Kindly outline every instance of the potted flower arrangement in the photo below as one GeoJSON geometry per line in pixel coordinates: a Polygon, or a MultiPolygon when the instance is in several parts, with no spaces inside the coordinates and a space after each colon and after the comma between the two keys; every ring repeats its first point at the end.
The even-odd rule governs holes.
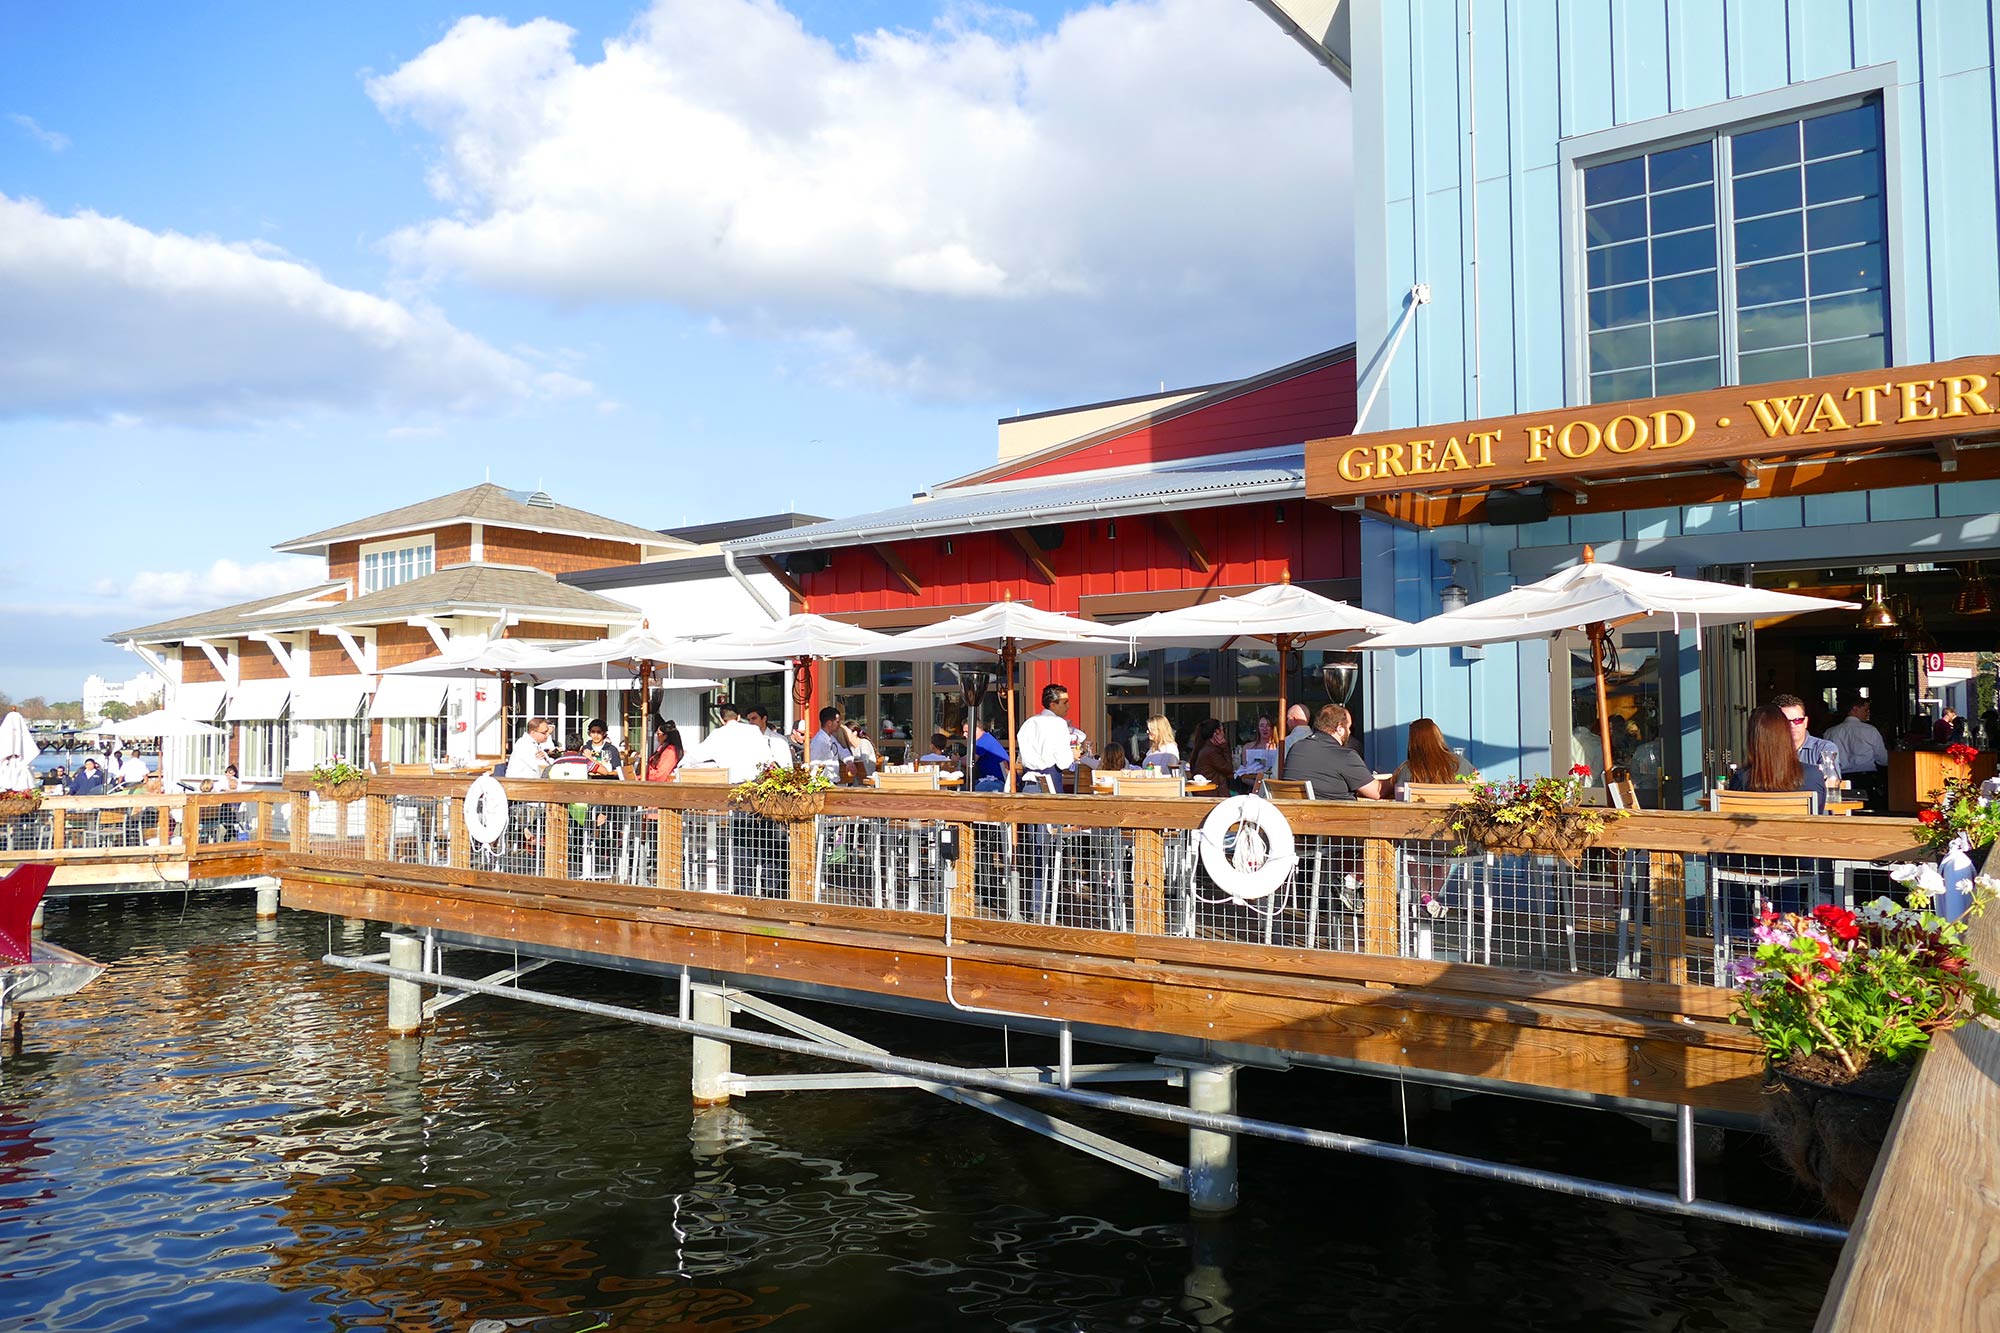
{"type": "Polygon", "coordinates": [[[1957,763],[1958,771],[1944,780],[1940,789],[1933,794],[1933,806],[1919,812],[1919,836],[1926,847],[1940,857],[1948,854],[1957,839],[1963,838],[1966,845],[1958,850],[1969,851],[1990,845],[2000,838],[2000,802],[1982,793],[1980,784],[1973,782],[1970,771],[1970,762],[1978,752],[1971,747],[1960,744],[1949,747],[1945,756],[1957,763]]]}
{"type": "Polygon", "coordinates": [[[312,789],[320,798],[343,803],[361,797],[366,792],[367,776],[363,770],[346,762],[342,756],[337,756],[314,766],[310,775],[312,789]]]}
{"type": "Polygon", "coordinates": [[[1884,897],[1856,912],[1824,904],[1807,915],[1763,913],[1753,932],[1754,950],[1731,965],[1740,1007],[1730,1020],[1750,1025],[1764,1041],[1772,1075],[1765,1089],[1768,1122],[1783,1158],[1801,1180],[1816,1187],[1842,1220],[1852,1220],[1901,1093],[1920,1054],[1936,1035],[1979,1015],[2000,1016],[2000,997],[1971,970],[1965,939],[1967,924],[1992,898],[2000,883],[1983,877],[1967,917],[1950,923],[1929,910],[1928,898],[1917,892],[1906,908],[1884,897]]]}
{"type": "Polygon", "coordinates": [[[38,787],[0,791],[0,817],[14,817],[34,814],[38,811],[42,798],[42,790],[38,787]]]}
{"type": "Polygon", "coordinates": [[[730,789],[729,803],[734,808],[748,810],[774,822],[795,823],[815,818],[823,807],[825,793],[836,785],[826,775],[809,767],[785,767],[774,765],[765,768],[753,779],[737,784],[730,789]]]}
{"type": "Polygon", "coordinates": [[[1609,819],[1624,817],[1624,811],[1581,805],[1580,797],[1592,769],[1579,763],[1564,777],[1487,781],[1459,778],[1467,787],[1467,798],[1448,807],[1440,819],[1439,834],[1453,844],[1454,854],[1464,855],[1474,846],[1493,852],[1530,855],[1551,854],[1573,861],[1601,835],[1609,819]]]}

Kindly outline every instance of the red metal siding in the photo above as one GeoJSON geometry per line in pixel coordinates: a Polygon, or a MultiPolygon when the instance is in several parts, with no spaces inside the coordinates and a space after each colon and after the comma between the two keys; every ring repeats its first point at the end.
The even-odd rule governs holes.
{"type": "Polygon", "coordinates": [[[1301,443],[1309,440],[1351,433],[1356,413],[1355,368],[1352,360],[1343,360],[1155,425],[1146,426],[1088,448],[1003,475],[1010,479],[1048,477],[1109,467],[1168,462],[1301,443]]]}
{"type": "MultiPolygon", "coordinates": [[[[867,546],[834,550],[828,570],[800,576],[808,611],[830,614],[990,603],[1008,595],[1046,609],[1076,614],[1082,597],[1274,583],[1288,575],[1296,581],[1350,578],[1359,576],[1359,525],[1356,516],[1295,500],[1185,511],[1184,516],[1212,564],[1206,573],[1197,572],[1177,540],[1155,517],[1121,516],[1111,537],[1111,521],[1099,519],[1063,525],[1064,544],[1041,555],[1058,577],[1053,585],[1042,581],[1004,529],[951,537],[949,555],[943,538],[924,538],[890,544],[924,589],[912,595],[867,546]]],[[[1079,689],[1079,665],[1071,660],[1036,667],[1033,678],[1038,684],[1053,679],[1079,689]]]]}

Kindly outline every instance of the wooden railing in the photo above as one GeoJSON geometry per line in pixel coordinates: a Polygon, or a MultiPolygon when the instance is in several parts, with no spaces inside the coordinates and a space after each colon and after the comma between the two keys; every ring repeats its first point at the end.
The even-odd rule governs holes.
{"type": "MultiPolygon", "coordinates": [[[[1901,1333],[1905,1330],[1985,1329],[2000,1323],[2000,1262],[1994,1237],[2000,1234],[2000,1031],[1976,1022],[1935,1040],[1906,1090],[1835,1273],[1817,1327],[1822,1333],[1901,1333]]],[[[2000,914],[1984,915],[1968,934],[1975,970],[1989,980],[2000,976],[2000,914]]]]}
{"type": "Polygon", "coordinates": [[[818,820],[784,826],[728,810],[725,788],[676,784],[508,782],[509,829],[493,847],[476,844],[465,827],[463,778],[374,778],[367,795],[341,807],[317,801],[294,780],[286,900],[299,906],[565,947],[945,998],[944,962],[958,964],[956,1001],[1169,1030],[1633,1096],[1755,1111],[1762,1054],[1750,1032],[1727,1023],[1734,995],[1715,983],[1745,946],[1756,902],[1873,893],[1866,862],[1912,846],[1909,821],[1643,812],[1617,822],[1573,866],[1557,860],[1455,855],[1436,827],[1444,808],[1380,802],[1283,802],[1299,855],[1297,874],[1271,898],[1242,905],[1221,895],[1202,868],[1198,830],[1213,800],[834,791],[818,820]]]}
{"type": "Polygon", "coordinates": [[[142,865],[174,881],[253,870],[289,845],[290,796],[282,790],[208,794],[180,793],[49,797],[32,814],[0,818],[0,868],[23,862],[54,863],[59,887],[118,882],[142,865]]]}

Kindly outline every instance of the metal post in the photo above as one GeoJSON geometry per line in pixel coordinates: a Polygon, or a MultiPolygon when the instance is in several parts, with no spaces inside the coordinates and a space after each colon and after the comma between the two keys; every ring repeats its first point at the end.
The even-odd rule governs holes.
{"type": "MultiPolygon", "coordinates": [[[[421,986],[417,983],[391,978],[388,983],[388,1030],[393,1033],[406,1033],[418,1030],[422,1023],[422,1009],[421,986]]],[[[423,959],[423,942],[419,936],[396,933],[388,937],[391,967],[416,971],[423,959]]]]}
{"type": "MultiPolygon", "coordinates": [[[[691,1066],[691,1097],[696,1106],[715,1106],[729,1102],[728,1080],[731,1074],[731,1046],[726,1042],[698,1036],[692,1039],[691,1066]]],[[[695,986],[692,996],[692,1021],[716,1027],[728,1027],[730,1023],[729,1009],[721,991],[707,986],[695,986]]]]}
{"type": "Polygon", "coordinates": [[[1696,1183],[1695,1166],[1696,1152],[1693,1107],[1684,1104],[1677,1107],[1676,1118],[1676,1143],[1678,1167],[1678,1198],[1683,1203],[1693,1203],[1696,1198],[1696,1183]]]}
{"type": "MultiPolygon", "coordinates": [[[[1237,1143],[1235,1135],[1190,1127],[1187,1174],[1190,1210],[1211,1215],[1232,1212],[1238,1203],[1237,1143]]],[[[1236,1067],[1232,1065],[1189,1066],[1186,1077],[1189,1110],[1234,1115],[1236,1067]]]]}
{"type": "Polygon", "coordinates": [[[31,917],[30,926],[31,934],[38,936],[44,933],[45,921],[46,899],[38,901],[31,917]]]}
{"type": "Polygon", "coordinates": [[[257,886],[255,915],[258,920],[267,920],[278,916],[280,891],[277,880],[267,879],[257,886]]]}

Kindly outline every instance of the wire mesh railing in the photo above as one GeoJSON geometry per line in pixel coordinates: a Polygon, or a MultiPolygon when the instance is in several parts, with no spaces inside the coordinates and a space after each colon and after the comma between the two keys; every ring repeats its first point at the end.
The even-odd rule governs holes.
{"type": "Polygon", "coordinates": [[[483,875],[519,876],[932,916],[1017,927],[1184,940],[1231,949],[1275,949],[1308,956],[1362,955],[1576,976],[1727,985],[1730,963],[1745,952],[1758,910],[1866,900],[1892,888],[1877,860],[1915,840],[1906,821],[1645,812],[1611,826],[1596,845],[1566,856],[1485,852],[1439,841],[1434,810],[1376,802],[1281,802],[1291,835],[1279,874],[1245,893],[1226,842],[1200,827],[1213,802],[1178,799],[834,792],[816,817],[789,824],[730,807],[721,788],[591,784],[590,801],[569,801],[563,784],[513,784],[505,830],[491,843],[467,838],[461,787],[423,779],[379,782],[344,810],[294,791],[293,819],[304,813],[310,834],[294,852],[468,869],[483,875]]]}

